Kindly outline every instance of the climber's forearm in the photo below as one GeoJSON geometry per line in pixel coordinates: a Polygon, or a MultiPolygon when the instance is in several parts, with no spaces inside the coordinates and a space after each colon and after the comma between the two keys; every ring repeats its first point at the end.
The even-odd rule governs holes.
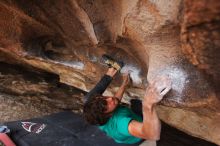
{"type": "Polygon", "coordinates": [[[143,126],[142,128],[143,132],[148,139],[154,140],[158,140],[160,139],[161,125],[161,124],[156,111],[156,104],[152,105],[152,104],[143,103],[143,126]]]}
{"type": "Polygon", "coordinates": [[[114,96],[115,97],[119,99],[120,102],[122,98],[126,88],[126,85],[124,84],[122,84],[117,91],[114,96]]]}

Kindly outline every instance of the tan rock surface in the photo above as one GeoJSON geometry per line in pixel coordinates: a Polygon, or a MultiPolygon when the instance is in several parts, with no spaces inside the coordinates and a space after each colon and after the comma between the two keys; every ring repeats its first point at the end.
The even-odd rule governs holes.
{"type": "MultiPolygon", "coordinates": [[[[164,121],[186,132],[204,139],[220,144],[219,137],[215,134],[220,132],[218,123],[220,118],[220,109],[218,105],[220,97],[219,87],[220,83],[219,77],[220,73],[220,53],[219,49],[220,45],[219,19],[220,7],[218,0],[203,0],[199,1],[181,0],[114,0],[110,1],[100,0],[91,1],[83,0],[50,1],[4,0],[0,2],[0,61],[15,64],[20,64],[27,67],[30,66],[59,75],[60,82],[77,87],[85,91],[89,91],[99,79],[106,69],[100,62],[101,55],[106,53],[123,60],[126,64],[122,72],[127,69],[132,70],[131,77],[133,82],[126,94],[126,102],[132,97],[142,97],[147,84],[158,75],[168,75],[173,81],[172,90],[165,98],[161,104],[165,106],[159,108],[160,116],[164,121]],[[187,119],[180,123],[180,119],[187,119]],[[212,134],[211,129],[216,130],[212,134]],[[213,128],[214,124],[217,128],[213,128]]],[[[122,79],[118,76],[109,89],[105,94],[113,94],[122,79]]],[[[38,91],[42,92],[48,87],[38,86],[38,91]]],[[[31,88],[23,88],[30,92],[36,86],[32,84],[31,88]]],[[[16,92],[22,93],[22,89],[17,88],[16,92]]]]}
{"type": "Polygon", "coordinates": [[[70,110],[77,113],[81,113],[82,105],[82,96],[83,96],[82,92],[74,88],[58,82],[59,80],[58,76],[48,73],[43,72],[39,70],[32,69],[31,71],[23,68],[19,66],[11,65],[3,63],[0,63],[1,68],[0,69],[0,123],[8,121],[13,121],[17,120],[33,118],[38,117],[65,110],[70,110]]]}

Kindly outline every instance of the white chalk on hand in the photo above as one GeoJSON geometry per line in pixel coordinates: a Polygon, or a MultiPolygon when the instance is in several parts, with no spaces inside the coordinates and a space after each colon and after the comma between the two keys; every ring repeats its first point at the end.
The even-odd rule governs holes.
{"type": "Polygon", "coordinates": [[[171,79],[167,76],[159,76],[161,77],[156,77],[156,78],[153,83],[155,88],[156,88],[156,91],[162,96],[166,95],[171,89],[171,84],[172,86],[171,79]]]}

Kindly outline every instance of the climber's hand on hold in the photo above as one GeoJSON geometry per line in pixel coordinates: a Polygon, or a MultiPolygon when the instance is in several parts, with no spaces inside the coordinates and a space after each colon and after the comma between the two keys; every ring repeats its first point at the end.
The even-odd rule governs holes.
{"type": "Polygon", "coordinates": [[[127,86],[129,84],[130,80],[130,74],[127,72],[123,74],[122,77],[123,80],[122,85],[127,86]]]}
{"type": "Polygon", "coordinates": [[[144,104],[146,104],[150,106],[151,106],[159,102],[163,99],[164,95],[165,95],[170,91],[171,87],[171,82],[170,78],[169,78],[166,76],[160,76],[162,77],[158,77],[150,83],[146,90],[144,98],[144,104]]]}

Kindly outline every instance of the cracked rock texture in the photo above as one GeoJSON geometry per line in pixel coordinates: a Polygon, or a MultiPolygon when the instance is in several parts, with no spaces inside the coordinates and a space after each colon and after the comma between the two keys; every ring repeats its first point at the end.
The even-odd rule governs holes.
{"type": "MultiPolygon", "coordinates": [[[[40,108],[42,113],[50,113],[54,110],[67,109],[80,111],[82,95],[73,90],[66,89],[65,85],[70,85],[85,91],[89,91],[105,72],[107,68],[101,63],[100,59],[103,54],[108,54],[125,62],[125,66],[122,71],[131,70],[131,76],[132,82],[125,94],[124,101],[128,102],[130,98],[142,98],[146,87],[156,76],[165,75],[169,76],[173,83],[172,90],[164,99],[158,108],[160,118],[167,123],[192,135],[215,143],[220,144],[220,89],[220,2],[216,0],[201,0],[197,1],[185,0],[113,0],[109,1],[103,0],[46,0],[0,0],[0,50],[1,72],[8,72],[0,76],[2,81],[0,90],[2,94],[0,100],[11,108],[2,109],[10,111],[14,103],[19,109],[23,105],[30,105],[31,112],[38,114],[33,107],[39,107],[38,102],[48,102],[54,104],[40,108]],[[13,77],[7,68],[11,68],[10,64],[22,66],[28,71],[37,70],[40,74],[26,77],[24,72],[14,72],[13,77]],[[28,103],[32,99],[36,99],[36,104],[28,103]],[[50,76],[49,81],[43,81],[50,76]],[[37,79],[40,75],[43,79],[37,79]]],[[[105,94],[113,94],[121,82],[121,77],[118,75],[105,94]]],[[[9,118],[6,114],[5,120],[14,120],[9,118]]]]}
{"type": "Polygon", "coordinates": [[[60,83],[58,76],[50,73],[48,73],[34,69],[29,68],[28,70],[20,66],[12,65],[5,63],[0,63],[1,68],[0,69],[0,118],[0,122],[12,121],[21,119],[25,119],[37,117],[65,110],[70,110],[77,113],[81,113],[82,105],[82,100],[83,92],[76,89],[76,88],[60,83]]]}

